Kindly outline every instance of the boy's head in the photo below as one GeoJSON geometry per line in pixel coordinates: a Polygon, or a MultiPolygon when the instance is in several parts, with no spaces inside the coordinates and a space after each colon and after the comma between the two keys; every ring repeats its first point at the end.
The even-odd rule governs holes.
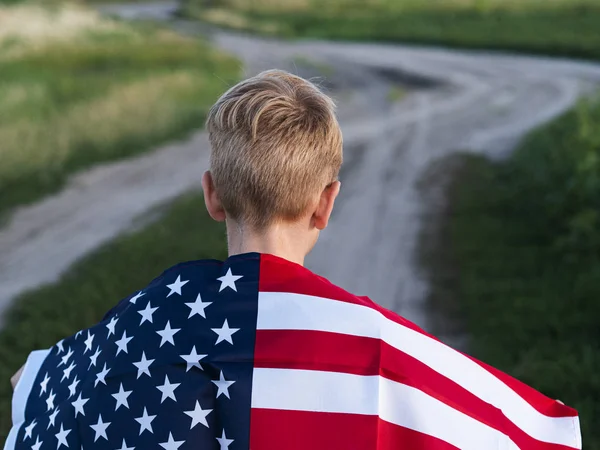
{"type": "Polygon", "coordinates": [[[207,122],[211,148],[211,170],[204,175],[203,184],[208,211],[217,220],[231,220],[241,227],[259,232],[276,223],[291,223],[310,218],[313,226],[320,230],[326,226],[339,188],[338,175],[342,162],[342,134],[337,120],[333,101],[310,82],[284,71],[271,70],[239,83],[224,94],[211,109],[207,122]]]}

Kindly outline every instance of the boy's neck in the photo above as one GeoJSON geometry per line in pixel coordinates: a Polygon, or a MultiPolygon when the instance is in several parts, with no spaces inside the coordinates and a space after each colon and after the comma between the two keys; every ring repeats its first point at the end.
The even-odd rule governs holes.
{"type": "Polygon", "coordinates": [[[299,231],[302,227],[297,224],[276,224],[259,233],[246,229],[233,222],[227,221],[228,252],[230,256],[247,253],[257,253],[270,254],[298,264],[303,265],[305,257],[312,248],[311,240],[309,234],[304,227],[304,232],[299,231]]]}

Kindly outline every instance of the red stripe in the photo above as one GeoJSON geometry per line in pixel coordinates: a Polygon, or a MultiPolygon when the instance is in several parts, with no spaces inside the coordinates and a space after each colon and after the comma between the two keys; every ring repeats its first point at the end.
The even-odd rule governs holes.
{"type": "Polygon", "coordinates": [[[256,450],[385,450],[457,450],[457,448],[431,436],[388,423],[373,416],[349,414],[261,409],[253,408],[251,414],[250,448],[256,450]]]}
{"type": "MultiPolygon", "coordinates": [[[[378,305],[368,298],[355,296],[334,285],[324,278],[314,274],[302,266],[272,255],[261,255],[259,290],[263,292],[287,292],[321,297],[369,307],[378,311],[387,318],[401,325],[411,329],[440,342],[437,338],[429,334],[416,325],[395,313],[378,305]]],[[[512,389],[540,413],[549,417],[574,417],[578,415],[575,409],[561,404],[502,372],[467,355],[464,355],[488,371],[512,389]]]]}
{"type": "Polygon", "coordinates": [[[380,363],[380,341],[375,339],[317,331],[281,330],[257,330],[256,336],[254,360],[255,367],[316,370],[347,373],[359,375],[379,375],[380,363]]]}
{"type": "Polygon", "coordinates": [[[537,409],[541,413],[551,417],[574,417],[578,416],[577,410],[568,406],[559,403],[520,381],[493,367],[478,360],[468,355],[465,355],[498,378],[507,385],[520,396],[525,399],[537,409]]]}
{"type": "Polygon", "coordinates": [[[356,296],[334,285],[326,279],[315,274],[302,266],[272,255],[261,255],[259,285],[259,292],[286,292],[328,298],[354,304],[365,306],[379,311],[392,320],[414,330],[427,334],[417,325],[386,309],[379,306],[367,297],[356,296]]]}
{"type": "Polygon", "coordinates": [[[317,331],[297,330],[258,330],[256,335],[255,354],[255,367],[315,370],[348,373],[359,375],[380,375],[392,380],[418,389],[459,411],[509,436],[519,448],[530,450],[566,450],[570,447],[538,441],[524,432],[507,418],[499,409],[484,401],[420,361],[377,339],[317,331]]]}

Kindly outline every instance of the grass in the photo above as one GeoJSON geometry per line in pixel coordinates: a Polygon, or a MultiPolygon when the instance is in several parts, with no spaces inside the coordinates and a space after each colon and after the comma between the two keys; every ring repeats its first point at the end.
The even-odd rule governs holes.
{"type": "Polygon", "coordinates": [[[387,98],[390,103],[396,103],[402,100],[403,100],[406,95],[406,89],[403,88],[399,86],[394,86],[390,87],[387,94],[387,98]]]}
{"type": "Polygon", "coordinates": [[[335,73],[335,69],[330,65],[326,63],[316,61],[302,55],[295,55],[290,59],[295,68],[306,69],[321,74],[326,77],[332,77],[335,73]]]}
{"type": "Polygon", "coordinates": [[[99,162],[127,157],[150,149],[167,140],[179,137],[193,129],[201,127],[207,110],[221,92],[238,76],[239,66],[236,61],[213,50],[205,43],[145,24],[135,26],[104,18],[82,7],[72,6],[45,7],[24,5],[0,8],[0,158],[0,215],[15,206],[32,201],[60,188],[70,174],[99,162]]]}
{"type": "Polygon", "coordinates": [[[600,429],[597,421],[600,416],[600,305],[600,158],[600,106],[583,105],[531,135],[509,161],[497,165],[479,157],[469,157],[457,177],[451,190],[452,209],[445,232],[448,238],[450,258],[446,258],[447,270],[455,274],[451,284],[446,279],[444,289],[451,287],[470,337],[472,354],[513,375],[549,395],[577,408],[580,412],[585,448],[592,450],[600,450],[600,429]]]}
{"type": "Polygon", "coordinates": [[[600,4],[594,0],[433,0],[429,1],[413,0],[336,0],[325,2],[310,0],[214,0],[208,8],[204,0],[185,0],[183,10],[185,15],[223,26],[289,37],[299,37],[420,43],[472,48],[507,50],[586,58],[600,58],[600,4]]]}
{"type": "Polygon", "coordinates": [[[18,299],[6,317],[5,326],[0,332],[0,411],[0,443],[7,436],[11,423],[10,408],[11,390],[8,380],[23,363],[31,350],[49,347],[64,337],[98,322],[104,314],[122,298],[143,287],[167,268],[182,261],[210,258],[223,259],[227,257],[224,226],[212,221],[204,210],[202,195],[190,194],[175,202],[160,220],[135,233],[122,236],[80,262],[58,282],[25,294],[18,299]]]}

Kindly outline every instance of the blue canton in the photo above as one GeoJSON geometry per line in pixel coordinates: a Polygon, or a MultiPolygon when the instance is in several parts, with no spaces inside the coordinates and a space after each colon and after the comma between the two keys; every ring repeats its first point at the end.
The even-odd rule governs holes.
{"type": "Polygon", "coordinates": [[[18,434],[16,449],[49,450],[72,449],[125,450],[248,449],[254,348],[256,329],[260,256],[254,254],[232,257],[224,262],[209,260],[184,263],[167,270],[146,288],[123,300],[97,325],[63,340],[54,346],[38,373],[26,406],[25,421],[18,434]]]}

